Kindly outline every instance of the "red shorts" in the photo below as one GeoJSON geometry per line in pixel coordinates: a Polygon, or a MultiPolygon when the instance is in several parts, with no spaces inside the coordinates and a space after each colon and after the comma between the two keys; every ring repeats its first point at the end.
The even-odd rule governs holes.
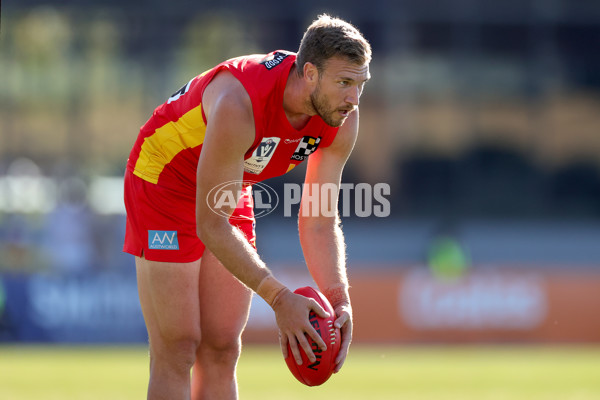
{"type": "MultiPolygon", "coordinates": [[[[124,188],[124,197],[127,214],[126,225],[126,231],[123,251],[136,256],[144,256],[147,260],[166,262],[192,262],[201,258],[206,247],[197,236],[195,212],[196,204],[195,196],[190,196],[146,181],[134,175],[129,170],[125,173],[124,188]]],[[[237,207],[230,219],[230,223],[240,229],[251,244],[255,247],[255,224],[251,186],[247,186],[243,190],[237,207]]]]}

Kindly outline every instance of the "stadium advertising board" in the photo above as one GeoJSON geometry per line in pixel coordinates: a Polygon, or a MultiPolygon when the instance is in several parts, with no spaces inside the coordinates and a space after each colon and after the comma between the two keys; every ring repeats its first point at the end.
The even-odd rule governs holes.
{"type": "MultiPolygon", "coordinates": [[[[460,277],[448,278],[435,277],[426,267],[405,268],[362,266],[350,265],[351,292],[354,310],[354,342],[367,343],[600,343],[600,273],[593,269],[473,268],[460,277]]],[[[110,274],[71,276],[0,274],[0,341],[91,343],[146,342],[147,336],[139,304],[135,277],[110,274]]],[[[278,343],[274,313],[260,297],[254,296],[250,317],[244,336],[246,342],[278,343]]],[[[291,288],[315,285],[307,274],[279,272],[278,277],[291,288]]],[[[280,271],[307,271],[299,268],[286,268],[280,271]]]]}
{"type": "MultiPolygon", "coordinates": [[[[432,275],[427,268],[380,268],[352,266],[351,271],[351,293],[354,310],[354,342],[375,343],[567,343],[600,343],[600,274],[591,269],[575,269],[549,270],[526,268],[513,269],[501,268],[476,268],[460,277],[445,279],[432,275]]],[[[246,338],[257,341],[269,340],[276,337],[274,322],[266,306],[255,300],[252,311],[257,318],[249,320],[246,338]]],[[[307,278],[300,275],[296,280],[288,279],[288,284],[306,284],[307,278]]]]}

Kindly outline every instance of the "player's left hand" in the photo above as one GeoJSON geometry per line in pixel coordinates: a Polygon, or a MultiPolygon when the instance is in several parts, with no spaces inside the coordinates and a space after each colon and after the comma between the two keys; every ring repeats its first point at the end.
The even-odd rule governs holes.
{"type": "Polygon", "coordinates": [[[352,339],[353,326],[352,313],[352,309],[350,304],[344,303],[335,307],[334,311],[337,317],[334,323],[335,327],[340,329],[341,333],[341,340],[342,340],[339,353],[335,360],[336,366],[333,373],[339,372],[343,365],[346,359],[352,339]]]}

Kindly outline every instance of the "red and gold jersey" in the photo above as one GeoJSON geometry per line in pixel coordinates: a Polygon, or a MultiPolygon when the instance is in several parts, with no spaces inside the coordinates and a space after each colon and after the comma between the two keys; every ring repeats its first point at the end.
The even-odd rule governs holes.
{"type": "Polygon", "coordinates": [[[149,182],[195,195],[196,185],[196,172],[208,121],[202,110],[202,96],[206,87],[218,72],[228,70],[241,82],[248,93],[252,104],[255,127],[255,140],[244,156],[244,182],[260,181],[287,173],[320,147],[330,146],[339,129],[328,126],[319,116],[314,116],[302,130],[296,130],[290,124],[283,109],[283,94],[290,71],[296,58],[295,53],[276,51],[266,55],[251,55],[231,59],[195,77],[155,110],[151,118],[143,125],[129,158],[127,168],[135,175],[149,182]]]}

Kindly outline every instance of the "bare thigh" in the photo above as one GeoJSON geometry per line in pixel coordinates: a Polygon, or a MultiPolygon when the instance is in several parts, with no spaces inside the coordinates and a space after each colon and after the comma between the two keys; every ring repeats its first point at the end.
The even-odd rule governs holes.
{"type": "Polygon", "coordinates": [[[139,297],[150,340],[151,352],[165,350],[170,344],[186,342],[190,344],[200,342],[200,309],[198,287],[201,260],[189,263],[167,263],[150,261],[136,256],[136,267],[139,297]]]}
{"type": "Polygon", "coordinates": [[[203,256],[200,270],[199,299],[201,314],[202,343],[217,349],[221,348],[226,349],[231,346],[237,344],[247,321],[253,292],[235,278],[217,259],[207,248],[203,256]]]}

